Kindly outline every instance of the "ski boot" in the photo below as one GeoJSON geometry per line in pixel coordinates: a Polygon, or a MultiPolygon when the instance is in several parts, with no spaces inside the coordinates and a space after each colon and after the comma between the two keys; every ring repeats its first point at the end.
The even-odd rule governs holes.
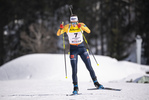
{"type": "Polygon", "coordinates": [[[78,95],[78,89],[79,91],[78,86],[79,85],[74,85],[74,89],[73,93],[74,95],[78,95]]]}
{"type": "Polygon", "coordinates": [[[93,82],[95,83],[94,84],[97,89],[104,89],[103,85],[99,84],[97,80],[93,82]]]}

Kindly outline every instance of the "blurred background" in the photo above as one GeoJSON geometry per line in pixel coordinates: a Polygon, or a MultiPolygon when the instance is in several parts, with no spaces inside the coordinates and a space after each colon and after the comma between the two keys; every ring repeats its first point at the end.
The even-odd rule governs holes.
{"type": "MultiPolygon", "coordinates": [[[[65,24],[69,24],[69,19],[70,13],[69,6],[72,5],[74,9],[72,9],[74,14],[78,15],[80,22],[84,22],[91,30],[91,34],[85,34],[85,35],[92,50],[95,55],[100,55],[109,56],[116,59],[121,60],[126,60],[132,62],[136,62],[136,37],[142,38],[141,55],[141,64],[149,65],[149,29],[148,31],[149,25],[149,0],[0,0],[0,66],[11,60],[16,58],[27,54],[38,53],[46,53],[63,54],[63,47],[62,36],[58,37],[56,35],[58,28],[63,20],[65,24]]],[[[68,52],[69,48],[67,35],[65,36],[67,49],[66,51],[68,52]]]]}

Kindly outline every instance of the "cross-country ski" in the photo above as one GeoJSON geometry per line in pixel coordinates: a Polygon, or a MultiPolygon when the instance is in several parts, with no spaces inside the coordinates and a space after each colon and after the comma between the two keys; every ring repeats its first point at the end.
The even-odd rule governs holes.
{"type": "Polygon", "coordinates": [[[73,94],[66,94],[66,96],[75,96],[82,95],[82,93],[75,93],[77,94],[71,93],[73,94]]]}
{"type": "Polygon", "coordinates": [[[121,91],[123,89],[119,89],[113,88],[106,87],[102,88],[98,89],[100,88],[90,88],[86,90],[110,90],[117,91],[121,91]]]}

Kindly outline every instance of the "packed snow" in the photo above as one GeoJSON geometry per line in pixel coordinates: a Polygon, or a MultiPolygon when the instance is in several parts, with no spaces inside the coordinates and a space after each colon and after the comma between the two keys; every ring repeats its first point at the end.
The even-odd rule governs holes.
{"type": "Polygon", "coordinates": [[[121,91],[99,90],[86,90],[90,88],[94,88],[94,86],[88,71],[85,66],[80,57],[79,56],[78,63],[78,79],[79,91],[83,95],[71,96],[66,96],[67,94],[71,94],[73,89],[72,81],[71,76],[71,67],[69,59],[69,55],[66,56],[67,68],[67,80],[66,77],[65,70],[64,55],[60,54],[29,54],[31,55],[26,55],[13,60],[7,63],[0,67],[0,100],[56,100],[110,100],[149,100],[149,84],[137,83],[136,79],[137,79],[143,76],[149,76],[145,73],[149,71],[149,66],[143,65],[138,64],[125,61],[119,61],[113,58],[105,56],[95,56],[99,64],[98,67],[92,56],[90,56],[92,66],[95,72],[99,82],[104,86],[107,87],[122,89],[121,91]],[[133,83],[126,83],[130,81],[133,83]]]}

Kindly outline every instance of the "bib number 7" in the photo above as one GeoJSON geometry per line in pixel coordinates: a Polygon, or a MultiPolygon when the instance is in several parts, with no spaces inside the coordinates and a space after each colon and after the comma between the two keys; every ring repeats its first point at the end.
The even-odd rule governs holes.
{"type": "Polygon", "coordinates": [[[76,38],[78,34],[79,33],[74,33],[75,37],[76,38]]]}

